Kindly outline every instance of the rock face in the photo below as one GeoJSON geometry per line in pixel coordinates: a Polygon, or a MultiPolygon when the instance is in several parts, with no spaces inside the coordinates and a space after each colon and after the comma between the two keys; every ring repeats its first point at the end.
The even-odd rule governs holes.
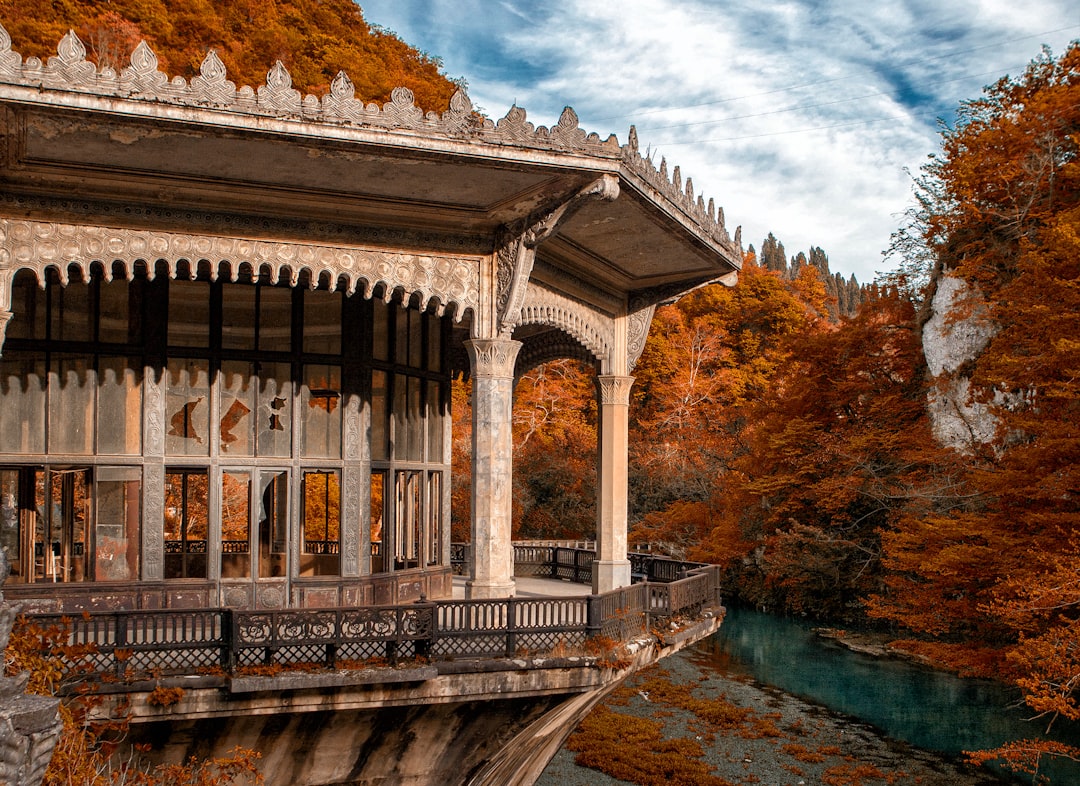
{"type": "Polygon", "coordinates": [[[997,329],[984,310],[978,307],[968,308],[964,302],[973,294],[965,281],[948,273],[939,277],[931,305],[931,316],[924,325],[922,337],[924,355],[930,371],[937,384],[929,396],[928,407],[935,436],[940,444],[965,453],[971,453],[976,446],[988,443],[994,436],[999,422],[987,404],[970,399],[970,380],[962,371],[964,365],[978,357],[994,335],[997,329]]]}
{"type": "MultiPolygon", "coordinates": [[[[36,786],[40,783],[62,729],[57,709],[60,702],[55,698],[24,694],[29,676],[25,673],[12,677],[0,676],[0,784],[7,786],[36,786]]],[[[6,649],[11,631],[18,609],[4,602],[3,595],[0,591],[0,652],[6,649]]],[[[0,587],[7,578],[10,567],[5,549],[0,548],[0,587]]]]}

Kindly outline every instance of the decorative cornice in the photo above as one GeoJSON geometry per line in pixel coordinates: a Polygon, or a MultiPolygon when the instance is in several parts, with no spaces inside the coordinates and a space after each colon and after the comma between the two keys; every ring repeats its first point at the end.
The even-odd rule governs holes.
{"type": "Polygon", "coordinates": [[[150,231],[90,225],[60,224],[0,218],[0,270],[8,274],[0,277],[0,308],[10,307],[10,278],[17,269],[33,269],[43,287],[47,267],[55,267],[62,283],[67,284],[70,265],[78,266],[88,281],[93,263],[101,263],[106,280],[112,280],[114,262],[120,262],[128,279],[134,275],[136,262],[143,261],[151,278],[155,273],[155,262],[164,261],[175,278],[179,261],[187,261],[193,270],[201,263],[208,263],[212,280],[224,271],[235,282],[245,264],[253,271],[268,271],[272,281],[288,280],[295,287],[304,272],[313,288],[323,279],[333,291],[343,278],[349,295],[360,289],[368,299],[379,285],[388,303],[397,291],[404,293],[404,301],[418,296],[421,311],[434,301],[436,313],[441,314],[451,307],[458,322],[467,311],[476,309],[479,297],[478,262],[475,257],[436,256],[383,251],[351,246],[269,241],[249,238],[150,231]]]}
{"type": "Polygon", "coordinates": [[[627,144],[620,146],[614,134],[604,139],[579,127],[577,114],[567,106],[556,124],[549,128],[529,123],[524,109],[515,105],[497,123],[475,112],[467,94],[458,90],[445,113],[424,112],[415,106],[413,92],[401,86],[392,92],[390,101],[381,106],[356,98],[354,84],[344,72],[338,73],[325,96],[302,95],[292,87],[291,75],[279,61],[271,68],[263,86],[238,88],[227,79],[225,65],[211,50],[190,82],[179,76],[171,77],[158,70],[158,58],[144,41],[132,52],[130,65],[117,72],[110,68],[99,69],[86,59],[86,48],[72,31],[59,42],[56,55],[44,63],[36,57],[23,58],[11,50],[11,36],[0,25],[0,83],[28,87],[55,97],[44,100],[86,108],[85,95],[240,115],[252,115],[305,124],[314,123],[345,128],[365,128],[414,136],[577,153],[618,161],[683,213],[686,219],[728,252],[729,263],[741,267],[741,228],[731,237],[725,228],[723,210],[695,193],[691,179],[684,184],[678,166],[669,178],[666,159],[657,169],[650,156],[640,153],[636,129],[631,125],[627,144]],[[78,94],[68,101],[63,93],[78,94]]]}

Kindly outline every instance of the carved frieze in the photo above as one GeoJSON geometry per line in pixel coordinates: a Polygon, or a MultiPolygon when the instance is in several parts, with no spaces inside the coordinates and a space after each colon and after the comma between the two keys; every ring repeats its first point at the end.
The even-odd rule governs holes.
{"type": "MultiPolygon", "coordinates": [[[[43,284],[47,267],[55,267],[63,284],[67,283],[70,265],[77,265],[88,280],[92,263],[103,262],[106,279],[112,278],[113,261],[121,262],[129,279],[133,275],[136,261],[146,261],[151,277],[154,273],[154,261],[163,260],[168,266],[170,275],[176,276],[177,262],[185,260],[194,266],[202,260],[210,264],[212,277],[218,277],[222,268],[235,280],[242,263],[269,272],[272,280],[288,280],[294,287],[305,270],[313,286],[324,275],[333,290],[343,278],[350,294],[361,288],[364,296],[370,298],[375,287],[381,285],[388,302],[396,292],[403,292],[406,299],[417,297],[421,310],[433,302],[439,315],[450,308],[456,321],[478,304],[478,266],[476,258],[424,255],[342,246],[267,241],[247,238],[148,231],[98,226],[49,223],[0,218],[0,272],[7,281],[16,269],[33,269],[43,284]]],[[[1,291],[10,300],[9,288],[1,291]]],[[[11,306],[6,301],[0,308],[11,306]]]]}

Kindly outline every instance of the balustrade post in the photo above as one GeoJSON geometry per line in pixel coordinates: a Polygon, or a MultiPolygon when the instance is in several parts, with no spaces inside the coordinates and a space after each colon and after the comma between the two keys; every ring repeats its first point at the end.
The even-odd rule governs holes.
{"type": "Polygon", "coordinates": [[[124,663],[121,659],[117,658],[116,651],[124,648],[128,641],[127,632],[127,615],[121,612],[116,614],[115,618],[115,623],[114,640],[112,652],[115,674],[118,679],[123,679],[124,675],[124,663]]]}
{"type": "Polygon", "coordinates": [[[517,650],[516,619],[516,600],[510,597],[506,601],[506,657],[511,658],[515,656],[517,650]]]}
{"type": "Polygon", "coordinates": [[[230,608],[223,608],[220,613],[220,633],[221,637],[220,658],[220,667],[228,673],[232,672],[236,665],[236,641],[238,637],[234,621],[234,611],[230,608]]]}
{"type": "Polygon", "coordinates": [[[600,635],[603,627],[603,598],[599,595],[590,595],[588,599],[586,633],[586,638],[590,639],[600,635]]]}

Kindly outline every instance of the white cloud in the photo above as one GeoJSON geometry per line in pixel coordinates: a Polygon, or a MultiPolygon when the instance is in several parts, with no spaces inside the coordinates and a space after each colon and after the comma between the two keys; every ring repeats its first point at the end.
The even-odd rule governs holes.
{"type": "Polygon", "coordinates": [[[885,266],[880,256],[910,199],[909,169],[915,171],[938,146],[936,116],[950,116],[960,99],[977,97],[981,87],[1007,72],[1018,74],[1046,40],[1059,53],[1069,39],[1080,34],[1080,21],[1068,0],[1033,0],[1020,10],[1006,0],[902,0],[867,5],[863,0],[787,0],[765,4],[748,0],[624,0],[618,4],[573,0],[528,3],[473,0],[375,0],[361,3],[369,20],[395,29],[406,40],[444,58],[447,74],[467,77],[473,101],[498,119],[516,102],[537,125],[552,125],[565,105],[573,105],[586,129],[625,140],[629,124],[637,124],[642,148],[650,146],[724,208],[729,228],[742,224],[744,243],[757,246],[771,230],[792,255],[815,244],[828,252],[832,269],[868,282],[885,266]]]}

